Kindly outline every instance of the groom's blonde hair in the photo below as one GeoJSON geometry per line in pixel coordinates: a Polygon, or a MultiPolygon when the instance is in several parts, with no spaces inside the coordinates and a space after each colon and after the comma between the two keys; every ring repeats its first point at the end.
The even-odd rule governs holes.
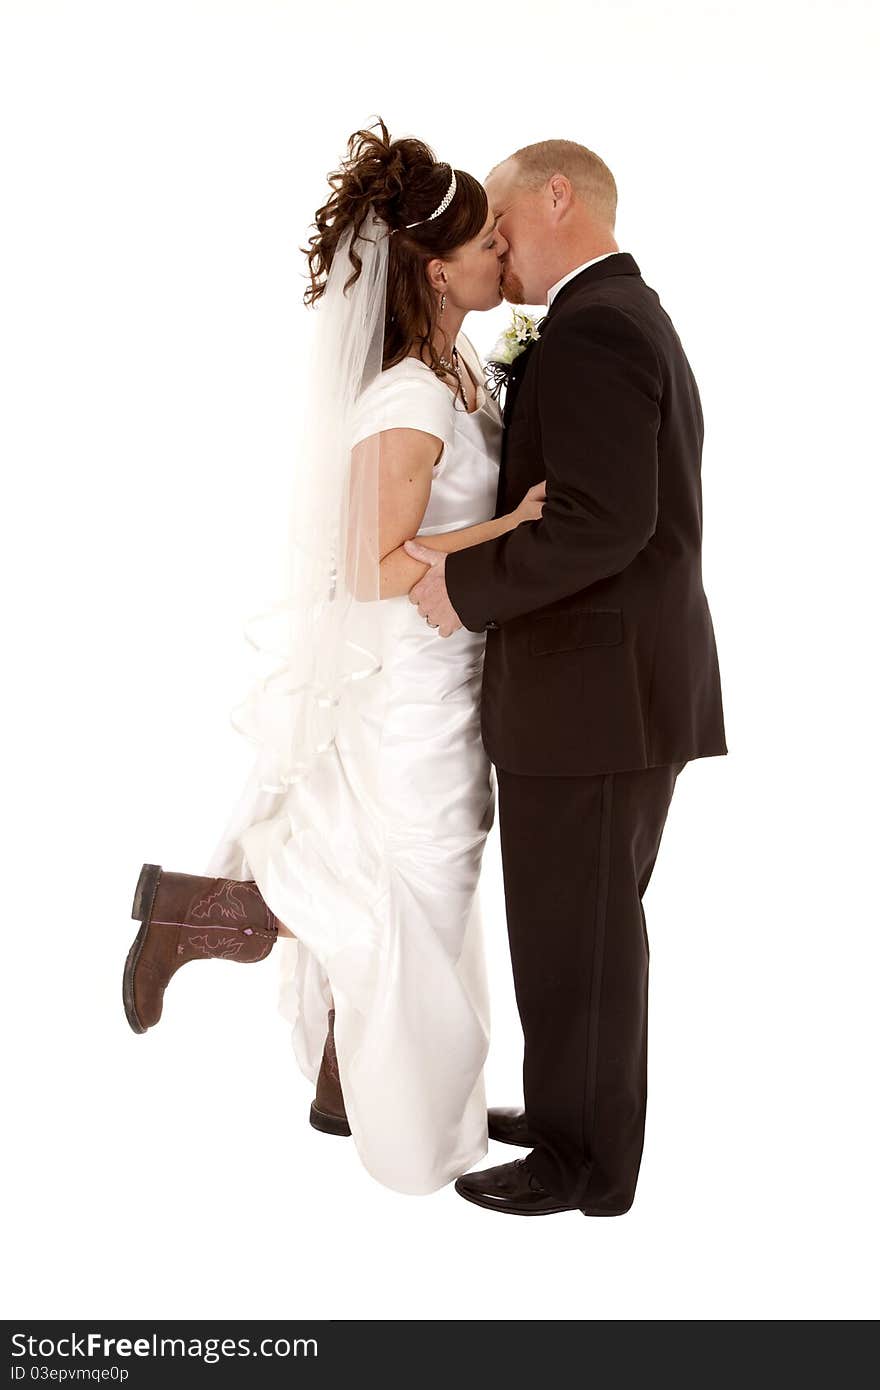
{"type": "Polygon", "coordinates": [[[533,190],[541,189],[554,174],[563,174],[568,178],[577,197],[583,202],[593,215],[614,230],[617,204],[617,187],[611,171],[599,156],[587,148],[573,141],[560,139],[543,141],[523,147],[508,158],[515,163],[518,183],[533,190]]]}

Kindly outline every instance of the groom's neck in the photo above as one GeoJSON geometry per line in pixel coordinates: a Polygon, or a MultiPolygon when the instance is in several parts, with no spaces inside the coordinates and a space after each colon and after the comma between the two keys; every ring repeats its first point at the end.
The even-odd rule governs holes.
{"type": "Polygon", "coordinates": [[[572,240],[564,246],[554,248],[555,253],[546,271],[547,284],[544,289],[545,298],[548,290],[561,279],[585,263],[607,253],[619,251],[619,247],[614,237],[606,232],[590,236],[582,236],[572,240]]]}

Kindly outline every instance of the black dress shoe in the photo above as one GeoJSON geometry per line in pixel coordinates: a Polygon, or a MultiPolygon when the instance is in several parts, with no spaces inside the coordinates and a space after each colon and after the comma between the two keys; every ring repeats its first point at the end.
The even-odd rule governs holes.
{"type": "Polygon", "coordinates": [[[538,1215],[578,1209],[549,1193],[527,1167],[525,1158],[462,1176],[455,1181],[455,1190],[466,1199],[488,1209],[522,1215],[538,1215]]]}
{"type": "Polygon", "coordinates": [[[488,1138],[499,1142],[526,1147],[531,1149],[537,1147],[539,1141],[528,1130],[525,1112],[512,1107],[506,1108],[489,1108],[488,1113],[488,1138]]]}

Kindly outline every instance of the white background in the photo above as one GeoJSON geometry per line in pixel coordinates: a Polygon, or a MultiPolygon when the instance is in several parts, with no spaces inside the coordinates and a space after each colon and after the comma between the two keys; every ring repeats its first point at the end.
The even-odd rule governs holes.
{"type": "MultiPolygon", "coordinates": [[[[0,7],[3,527],[6,867],[2,948],[10,1123],[4,1152],[9,1316],[666,1319],[872,1317],[876,1238],[876,798],[873,563],[877,497],[876,167],[869,88],[877,70],[877,7],[852,3],[740,3],[344,4],[4,0],[0,7]],[[650,1103],[637,1205],[621,1220],[502,1218],[461,1201],[451,1187],[424,1199],[393,1194],[366,1176],[351,1144],[308,1128],[309,1094],[276,1009],[277,957],[247,971],[216,963],[175,977],[159,1028],[135,1037],[119,997],[132,891],[142,860],[200,874],[251,765],[251,748],[227,722],[254,675],[242,622],[277,594],[302,363],[305,236],[350,133],[378,116],[479,176],[521,144],[558,135],[588,144],[611,165],[621,192],[617,235],[673,317],[699,381],[706,420],[704,574],[720,652],[730,755],[690,765],[679,783],[646,906],[651,944],[650,1103]]],[[[483,889],[495,1013],[488,1086],[494,1104],[519,1099],[521,1046],[507,960],[497,840],[492,834],[483,889]]],[[[505,305],[464,327],[484,352],[510,314],[505,305]]],[[[489,1163],[517,1153],[492,1145],[489,1163]]]]}

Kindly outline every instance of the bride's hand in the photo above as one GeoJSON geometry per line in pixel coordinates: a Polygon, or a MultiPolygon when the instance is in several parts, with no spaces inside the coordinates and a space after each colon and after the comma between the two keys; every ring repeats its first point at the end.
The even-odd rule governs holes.
{"type": "Polygon", "coordinates": [[[546,479],[529,489],[519,506],[510,514],[515,527],[524,521],[537,520],[542,516],[544,501],[546,497],[546,479]]]}

